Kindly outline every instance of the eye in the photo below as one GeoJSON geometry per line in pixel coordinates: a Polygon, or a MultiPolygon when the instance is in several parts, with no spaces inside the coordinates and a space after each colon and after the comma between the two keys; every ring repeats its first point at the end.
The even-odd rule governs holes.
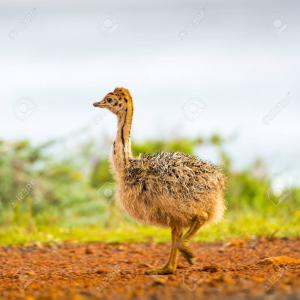
{"type": "Polygon", "coordinates": [[[113,104],[113,101],[110,97],[109,99],[108,97],[107,102],[111,104],[112,102],[113,104]]]}

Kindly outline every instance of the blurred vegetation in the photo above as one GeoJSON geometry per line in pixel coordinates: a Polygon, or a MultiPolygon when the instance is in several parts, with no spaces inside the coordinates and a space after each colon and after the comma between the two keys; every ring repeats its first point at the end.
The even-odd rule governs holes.
{"type": "MultiPolygon", "coordinates": [[[[69,153],[67,157],[57,155],[51,150],[58,143],[54,141],[36,146],[27,141],[18,141],[14,142],[0,141],[0,243],[4,244],[23,243],[36,240],[42,241],[71,240],[103,240],[107,241],[140,240],[149,237],[162,241],[166,240],[166,230],[155,231],[150,227],[137,224],[126,216],[119,208],[115,199],[115,184],[111,172],[108,156],[99,155],[99,147],[90,142],[72,148],[77,150],[69,153]]],[[[133,151],[135,155],[165,151],[179,151],[195,155],[201,152],[202,147],[209,147],[215,151],[227,177],[226,197],[228,209],[227,216],[223,222],[206,229],[201,237],[208,240],[221,239],[242,235],[253,235],[276,234],[280,236],[299,234],[300,208],[300,187],[291,187],[275,192],[272,188],[272,181],[263,162],[258,160],[246,169],[237,171],[232,167],[232,159],[224,149],[227,142],[217,135],[213,135],[207,138],[162,140],[151,140],[133,144],[133,151]]]]}

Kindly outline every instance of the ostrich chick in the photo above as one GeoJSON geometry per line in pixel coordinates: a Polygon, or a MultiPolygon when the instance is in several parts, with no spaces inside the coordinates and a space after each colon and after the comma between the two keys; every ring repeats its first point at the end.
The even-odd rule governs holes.
{"type": "Polygon", "coordinates": [[[116,139],[113,145],[113,153],[112,162],[117,184],[117,195],[124,209],[134,218],[146,224],[153,224],[171,228],[172,238],[171,254],[167,263],[163,268],[146,271],[146,274],[173,274],[177,267],[178,250],[191,265],[192,264],[193,252],[188,248],[187,243],[204,224],[218,221],[222,218],[225,206],[223,198],[224,178],[220,170],[215,166],[191,156],[181,153],[162,153],[137,157],[132,157],[130,137],[133,114],[133,102],[130,92],[124,88],[117,88],[112,92],[107,94],[102,101],[94,103],[94,107],[106,108],[117,116],[118,124],[116,139]]]}

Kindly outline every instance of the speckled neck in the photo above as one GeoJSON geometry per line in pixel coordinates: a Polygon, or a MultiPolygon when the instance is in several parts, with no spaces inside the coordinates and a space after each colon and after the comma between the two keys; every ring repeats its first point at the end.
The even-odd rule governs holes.
{"type": "Polygon", "coordinates": [[[122,114],[118,116],[118,127],[116,139],[114,143],[113,155],[113,159],[116,171],[119,173],[123,173],[123,171],[127,164],[130,157],[132,157],[131,146],[130,136],[132,123],[133,113],[133,107],[131,99],[127,99],[127,106],[125,110],[122,114]]]}

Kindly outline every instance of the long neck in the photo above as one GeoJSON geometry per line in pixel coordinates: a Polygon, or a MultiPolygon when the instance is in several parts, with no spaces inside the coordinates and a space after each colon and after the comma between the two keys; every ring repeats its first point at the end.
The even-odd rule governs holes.
{"type": "Polygon", "coordinates": [[[122,114],[118,116],[118,127],[116,139],[114,143],[113,155],[113,159],[116,171],[119,173],[122,173],[128,162],[129,158],[132,158],[130,136],[132,123],[133,111],[133,106],[131,101],[128,102],[126,110],[122,114]]]}

